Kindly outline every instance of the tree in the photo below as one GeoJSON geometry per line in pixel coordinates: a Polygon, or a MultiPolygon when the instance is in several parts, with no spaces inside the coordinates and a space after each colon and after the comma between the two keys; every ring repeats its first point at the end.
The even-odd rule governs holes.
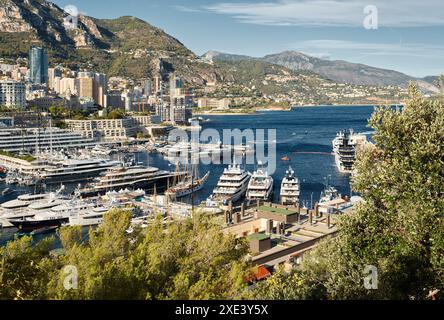
{"type": "Polygon", "coordinates": [[[47,273],[46,268],[52,264],[49,253],[53,242],[52,238],[45,239],[34,245],[31,237],[24,237],[11,242],[5,246],[0,248],[0,299],[39,299],[44,298],[46,293],[47,273]]]}
{"type": "Polygon", "coordinates": [[[235,298],[246,286],[245,277],[249,275],[250,265],[245,259],[248,248],[247,244],[231,235],[225,235],[213,219],[198,213],[191,219],[170,222],[166,227],[160,217],[147,228],[130,227],[132,213],[126,210],[114,209],[105,215],[103,224],[95,229],[90,229],[88,239],[84,239],[80,227],[64,227],[59,231],[63,250],[50,254],[49,241],[43,241],[33,246],[30,237],[13,241],[0,251],[3,261],[1,265],[0,282],[0,297],[4,299],[22,298],[31,299],[215,299],[235,298]],[[66,266],[76,270],[77,290],[66,288],[66,266]]]}
{"type": "MultiPolygon", "coordinates": [[[[287,279],[287,286],[292,286],[296,288],[288,298],[343,299],[426,299],[431,290],[444,288],[444,109],[442,101],[424,99],[415,86],[411,85],[409,89],[410,99],[402,110],[385,107],[376,110],[369,122],[375,130],[374,145],[368,145],[359,151],[356,165],[357,173],[353,180],[354,191],[360,192],[365,200],[353,213],[342,216],[339,223],[339,232],[337,236],[323,242],[305,258],[301,268],[288,275],[277,275],[287,279]],[[378,273],[378,288],[374,290],[365,289],[364,284],[365,271],[366,266],[376,266],[378,273]]],[[[267,292],[264,287],[283,288],[281,280],[274,287],[271,283],[258,285],[258,292],[267,292]]]]}

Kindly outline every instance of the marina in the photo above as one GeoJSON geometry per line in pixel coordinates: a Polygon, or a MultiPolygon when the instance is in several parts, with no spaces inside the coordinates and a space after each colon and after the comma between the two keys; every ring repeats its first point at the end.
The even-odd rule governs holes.
{"type": "MultiPolygon", "coordinates": [[[[310,208],[325,196],[326,183],[324,178],[329,177],[330,184],[339,190],[342,195],[350,195],[349,184],[349,175],[337,169],[332,148],[328,146],[338,131],[337,125],[332,127],[320,137],[315,128],[307,129],[311,127],[321,126],[325,129],[329,116],[329,107],[325,107],[324,113],[317,114],[319,109],[310,110],[316,115],[305,116],[309,108],[298,109],[290,113],[286,112],[286,118],[290,114],[294,118],[284,121],[285,130],[277,128],[278,139],[277,148],[277,168],[273,174],[269,175],[257,165],[236,164],[229,166],[221,164],[203,164],[189,169],[205,172],[203,176],[195,175],[191,176],[189,170],[174,170],[170,157],[178,154],[161,151],[173,149],[178,146],[159,143],[149,145],[144,152],[141,147],[134,150],[132,162],[124,161],[123,152],[127,153],[126,149],[100,146],[78,150],[73,159],[66,159],[66,153],[53,151],[54,157],[47,151],[39,164],[41,169],[50,161],[72,165],[65,166],[60,165],[49,171],[55,176],[67,170],[91,170],[96,173],[87,179],[82,179],[80,175],[75,175],[78,181],[67,180],[64,185],[66,194],[72,197],[76,195],[85,198],[107,197],[110,193],[143,189],[147,196],[137,205],[145,214],[153,211],[153,207],[165,214],[177,211],[179,216],[189,216],[192,206],[203,206],[209,213],[221,212],[231,203],[237,205],[243,201],[254,203],[258,200],[310,208]],[[156,200],[146,200],[156,194],[156,200]],[[298,122],[305,124],[300,129],[298,122]],[[254,186],[259,186],[259,190],[255,190],[254,186]],[[262,191],[255,195],[254,191],[262,191]]],[[[45,220],[28,208],[20,211],[27,213],[12,215],[11,218],[26,219],[34,223],[33,230],[67,224],[88,226],[100,223],[106,210],[106,206],[98,206],[68,217],[64,215],[62,208],[67,205],[57,201],[74,201],[63,199],[54,199],[56,191],[34,195],[37,200],[48,201],[48,209],[60,208],[51,217],[58,222],[46,224],[45,220]],[[50,207],[51,201],[58,206],[50,207]]],[[[209,122],[202,123],[203,128],[225,128],[227,123],[233,123],[241,129],[255,122],[259,127],[274,126],[280,112],[264,113],[244,117],[226,116],[217,116],[209,122]]],[[[16,189],[21,198],[5,205],[26,205],[19,199],[28,199],[37,189],[33,186],[21,185],[16,189]],[[26,191],[31,194],[22,195],[26,191]]],[[[366,119],[373,109],[369,107],[356,108],[361,111],[360,125],[356,125],[356,119],[349,123],[355,130],[364,131],[366,119]]],[[[246,140],[246,144],[232,149],[240,150],[241,158],[252,145],[246,140]]],[[[43,172],[26,165],[23,172],[37,174],[43,172]]],[[[200,147],[200,151],[207,149],[225,149],[219,144],[200,147]]],[[[349,113],[350,108],[346,108],[341,118],[356,117],[356,113],[349,113]]],[[[143,215],[135,220],[145,224],[149,222],[143,215]]],[[[3,219],[3,227],[11,226],[11,221],[3,219]]],[[[182,144],[187,151],[191,146],[182,144]]],[[[334,196],[329,201],[339,201],[334,196]]],[[[5,189],[10,187],[3,183],[5,189]]]]}

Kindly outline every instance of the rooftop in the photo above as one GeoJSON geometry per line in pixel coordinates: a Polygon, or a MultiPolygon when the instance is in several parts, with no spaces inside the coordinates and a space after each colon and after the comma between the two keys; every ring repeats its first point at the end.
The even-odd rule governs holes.
{"type": "Polygon", "coordinates": [[[250,240],[259,240],[259,241],[268,239],[271,237],[263,233],[255,233],[248,236],[249,241],[250,240]]]}
{"type": "Polygon", "coordinates": [[[274,207],[263,205],[258,208],[258,211],[267,212],[273,213],[274,214],[286,216],[287,215],[292,215],[297,213],[297,211],[291,210],[287,209],[289,208],[284,208],[274,207]]]}

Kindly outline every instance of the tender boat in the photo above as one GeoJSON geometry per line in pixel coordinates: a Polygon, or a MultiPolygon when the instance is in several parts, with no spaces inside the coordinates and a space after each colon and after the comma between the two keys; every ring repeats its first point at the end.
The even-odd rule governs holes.
{"type": "Polygon", "coordinates": [[[16,191],[10,188],[5,188],[1,193],[2,196],[7,196],[12,194],[16,191]]]}

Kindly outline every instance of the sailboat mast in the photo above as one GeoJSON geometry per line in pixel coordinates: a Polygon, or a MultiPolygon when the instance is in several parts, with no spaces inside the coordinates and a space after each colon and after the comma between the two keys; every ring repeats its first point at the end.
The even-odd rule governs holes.
{"type": "Polygon", "coordinates": [[[52,157],[53,152],[53,148],[52,133],[52,116],[49,120],[50,128],[50,154],[52,157]]]}

